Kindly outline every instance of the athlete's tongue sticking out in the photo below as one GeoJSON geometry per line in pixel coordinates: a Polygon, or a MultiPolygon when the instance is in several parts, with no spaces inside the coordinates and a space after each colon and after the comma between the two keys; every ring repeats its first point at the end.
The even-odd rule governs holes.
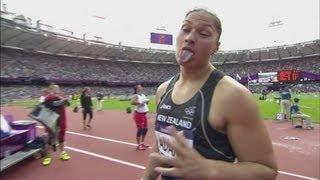
{"type": "Polygon", "coordinates": [[[193,54],[194,53],[188,50],[181,50],[179,56],[180,62],[184,63],[188,62],[191,58],[193,54]]]}

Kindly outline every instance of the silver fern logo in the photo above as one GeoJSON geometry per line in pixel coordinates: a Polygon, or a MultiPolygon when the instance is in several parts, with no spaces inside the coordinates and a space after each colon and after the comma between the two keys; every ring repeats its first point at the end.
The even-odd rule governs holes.
{"type": "Polygon", "coordinates": [[[196,106],[192,106],[185,109],[185,111],[186,115],[191,116],[193,116],[195,112],[196,106]]]}

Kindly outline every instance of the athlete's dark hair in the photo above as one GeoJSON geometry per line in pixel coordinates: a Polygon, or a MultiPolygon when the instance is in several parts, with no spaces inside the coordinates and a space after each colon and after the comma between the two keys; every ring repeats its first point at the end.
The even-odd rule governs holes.
{"type": "Polygon", "coordinates": [[[134,93],[132,94],[137,94],[138,85],[139,86],[141,84],[138,84],[133,87],[134,89],[134,93]]]}
{"type": "Polygon", "coordinates": [[[210,15],[214,18],[214,24],[217,30],[219,35],[218,34],[218,39],[217,39],[219,43],[219,40],[222,33],[222,27],[221,22],[217,15],[214,13],[210,12],[210,11],[203,8],[196,8],[188,12],[187,13],[185,17],[186,17],[192,13],[197,12],[204,12],[210,15]]]}
{"type": "Polygon", "coordinates": [[[88,87],[84,87],[81,93],[81,95],[85,95],[85,93],[89,91],[90,88],[88,87]]]}

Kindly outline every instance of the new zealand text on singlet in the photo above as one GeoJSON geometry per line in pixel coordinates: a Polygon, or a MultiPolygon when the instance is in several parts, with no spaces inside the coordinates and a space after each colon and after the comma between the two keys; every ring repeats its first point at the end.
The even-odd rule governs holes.
{"type": "Polygon", "coordinates": [[[157,117],[157,119],[158,121],[165,122],[169,124],[176,125],[176,126],[188,129],[191,129],[192,128],[192,124],[191,122],[186,120],[173,117],[159,114],[157,117]]]}

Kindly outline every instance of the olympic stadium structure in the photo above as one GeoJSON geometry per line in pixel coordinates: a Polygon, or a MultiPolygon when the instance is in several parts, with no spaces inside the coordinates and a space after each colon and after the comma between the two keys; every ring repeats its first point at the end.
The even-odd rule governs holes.
{"type": "MultiPolygon", "coordinates": [[[[178,66],[175,59],[175,51],[125,46],[120,44],[112,44],[102,41],[97,37],[89,38],[84,36],[80,37],[74,36],[72,31],[68,30],[59,30],[38,20],[35,24],[30,23],[31,19],[25,16],[1,11],[1,83],[3,87],[6,84],[30,84],[45,85],[52,81],[64,85],[117,86],[121,86],[132,87],[133,84],[141,83],[145,86],[150,86],[155,87],[178,72],[178,66]],[[40,63],[45,65],[41,68],[37,67],[40,63]],[[84,70],[89,70],[85,74],[84,70]]],[[[220,51],[211,58],[212,63],[227,74],[237,79],[242,83],[247,85],[251,81],[257,84],[264,85],[289,83],[293,84],[302,83],[316,83],[319,87],[320,77],[320,39],[316,39],[312,41],[298,43],[252,49],[242,49],[230,51],[220,51]],[[261,76],[260,80],[266,79],[266,74],[258,74],[267,72],[276,72],[278,77],[273,82],[259,82],[259,77],[261,76]],[[290,76],[285,78],[278,75],[284,74],[290,76]]]]}

